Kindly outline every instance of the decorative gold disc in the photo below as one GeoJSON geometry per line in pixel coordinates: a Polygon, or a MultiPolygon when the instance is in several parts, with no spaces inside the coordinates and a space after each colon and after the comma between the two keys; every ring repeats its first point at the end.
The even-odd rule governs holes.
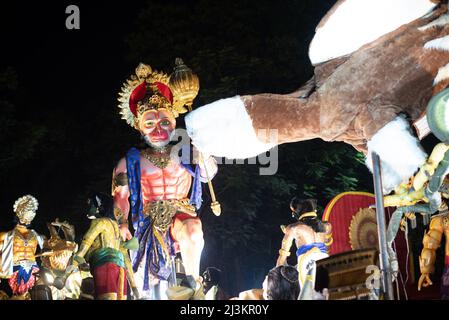
{"type": "Polygon", "coordinates": [[[368,208],[361,208],[353,217],[350,224],[349,229],[349,237],[351,246],[353,250],[361,249],[378,248],[378,236],[376,214],[374,209],[368,208]]]}

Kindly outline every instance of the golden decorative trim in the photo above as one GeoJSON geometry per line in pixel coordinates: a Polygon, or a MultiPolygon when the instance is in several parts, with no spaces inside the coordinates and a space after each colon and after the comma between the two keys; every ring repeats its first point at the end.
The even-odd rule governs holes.
{"type": "Polygon", "coordinates": [[[98,300],[117,300],[117,293],[106,293],[104,294],[98,295],[98,300]]]}
{"type": "Polygon", "coordinates": [[[120,268],[119,271],[119,277],[118,282],[119,280],[118,288],[118,292],[117,299],[119,300],[123,300],[125,296],[124,293],[124,289],[125,275],[124,268],[120,268]]]}
{"type": "Polygon", "coordinates": [[[196,216],[195,208],[189,202],[189,198],[184,199],[162,200],[158,201],[150,202],[144,205],[144,214],[150,217],[153,222],[153,226],[162,232],[166,232],[171,225],[173,217],[178,211],[192,215],[192,217],[196,216]]]}
{"type": "Polygon", "coordinates": [[[141,151],[141,156],[148,160],[149,161],[157,167],[161,169],[165,169],[170,163],[171,159],[170,152],[164,153],[154,153],[152,149],[150,148],[141,151]]]}
{"type": "Polygon", "coordinates": [[[310,217],[317,217],[317,213],[314,211],[310,212],[308,212],[301,214],[299,218],[298,219],[298,220],[302,220],[303,218],[310,217]]]}
{"type": "Polygon", "coordinates": [[[370,208],[361,208],[352,218],[349,228],[349,236],[351,248],[355,250],[361,249],[376,248],[378,247],[377,234],[377,223],[375,210],[370,208]],[[375,237],[374,244],[370,243],[370,239],[365,238],[371,234],[375,237]]]}
{"type": "Polygon", "coordinates": [[[324,213],[323,214],[323,221],[329,221],[330,215],[331,212],[337,201],[341,199],[343,197],[347,195],[362,195],[369,196],[373,198],[374,198],[374,194],[366,192],[356,191],[351,191],[347,192],[344,192],[334,197],[331,201],[326,208],[324,213]]]}

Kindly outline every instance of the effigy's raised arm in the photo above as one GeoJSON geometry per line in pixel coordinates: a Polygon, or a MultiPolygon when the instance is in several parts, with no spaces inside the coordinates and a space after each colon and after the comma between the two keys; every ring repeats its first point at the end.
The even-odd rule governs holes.
{"type": "Polygon", "coordinates": [[[232,159],[242,159],[254,157],[266,151],[279,144],[312,139],[319,137],[320,126],[318,105],[307,99],[298,98],[291,95],[271,94],[258,94],[254,95],[238,96],[219,100],[197,109],[187,115],[185,119],[188,134],[192,138],[192,142],[202,153],[232,159]]]}

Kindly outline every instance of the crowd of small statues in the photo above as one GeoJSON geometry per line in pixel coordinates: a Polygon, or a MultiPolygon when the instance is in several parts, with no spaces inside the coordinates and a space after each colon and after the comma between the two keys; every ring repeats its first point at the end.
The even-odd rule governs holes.
{"type": "MultiPolygon", "coordinates": [[[[49,237],[37,232],[30,227],[38,208],[38,200],[29,194],[20,198],[13,205],[17,223],[13,230],[0,233],[1,300],[29,300],[102,299],[111,300],[140,299],[139,292],[136,286],[129,251],[137,249],[138,244],[135,238],[125,241],[120,234],[118,223],[114,216],[114,204],[112,198],[100,193],[88,198],[86,217],[92,221],[79,246],[75,241],[75,230],[73,225],[66,221],[56,220],[47,224],[49,237]]],[[[243,292],[236,299],[297,299],[300,291],[300,275],[303,270],[285,264],[285,256],[294,240],[299,249],[307,245],[309,249],[320,248],[319,241],[329,239],[330,227],[323,223],[316,223],[316,203],[312,200],[300,201],[294,199],[291,206],[293,215],[299,222],[283,228],[285,235],[277,266],[269,271],[263,283],[262,288],[243,292]],[[300,232],[302,222],[311,225],[317,233],[300,232]]],[[[177,269],[175,285],[170,286],[167,290],[167,298],[175,300],[206,299],[232,299],[222,289],[220,283],[221,270],[209,267],[202,274],[202,287],[200,291],[189,285],[189,279],[182,272],[182,261],[177,269]]]]}

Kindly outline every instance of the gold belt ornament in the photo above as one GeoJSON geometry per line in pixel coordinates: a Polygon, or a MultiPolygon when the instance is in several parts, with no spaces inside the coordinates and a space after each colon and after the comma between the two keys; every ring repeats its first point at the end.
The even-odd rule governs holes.
{"type": "Polygon", "coordinates": [[[195,209],[192,205],[189,204],[189,199],[183,199],[181,200],[161,200],[148,203],[144,205],[144,215],[145,215],[151,218],[153,226],[162,232],[166,232],[171,225],[173,218],[177,212],[181,212],[196,216],[195,209]]]}

